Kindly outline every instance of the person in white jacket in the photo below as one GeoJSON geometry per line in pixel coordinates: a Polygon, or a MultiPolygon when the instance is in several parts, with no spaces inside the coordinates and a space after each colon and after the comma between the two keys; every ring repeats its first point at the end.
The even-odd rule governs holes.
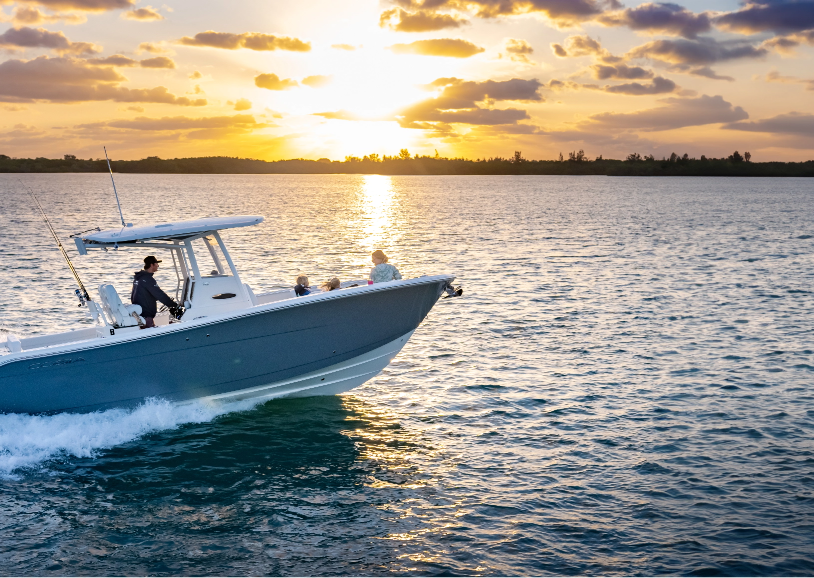
{"type": "Polygon", "coordinates": [[[395,280],[401,280],[402,276],[398,270],[394,265],[388,263],[388,257],[382,250],[377,250],[372,253],[372,261],[375,265],[371,270],[369,279],[374,283],[385,282],[395,280]]]}

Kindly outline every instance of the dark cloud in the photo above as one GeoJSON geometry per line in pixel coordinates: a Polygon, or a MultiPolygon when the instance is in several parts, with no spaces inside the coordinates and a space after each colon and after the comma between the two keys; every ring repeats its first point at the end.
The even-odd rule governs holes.
{"type": "Polygon", "coordinates": [[[671,64],[670,70],[720,80],[735,80],[730,77],[717,75],[709,66],[711,64],[739,59],[755,59],[764,57],[769,52],[767,48],[740,41],[719,42],[711,38],[702,38],[695,40],[678,39],[674,40],[657,40],[634,48],[625,55],[628,59],[644,58],[671,64]]]}
{"type": "Polygon", "coordinates": [[[50,9],[61,10],[74,10],[92,12],[101,12],[120,9],[132,8],[137,0],[37,0],[30,2],[50,9]]]}
{"type": "Polygon", "coordinates": [[[655,108],[629,113],[603,113],[590,116],[588,120],[580,124],[580,128],[588,128],[595,127],[607,130],[659,131],[712,124],[737,122],[748,118],[748,114],[740,107],[732,105],[720,96],[711,96],[703,95],[697,98],[668,98],[661,101],[663,105],[655,108]]]}
{"type": "Polygon", "coordinates": [[[456,18],[447,14],[440,14],[432,11],[424,10],[419,10],[413,13],[407,12],[399,8],[395,8],[381,13],[379,27],[388,27],[391,29],[402,32],[422,32],[433,31],[450,28],[457,28],[469,23],[464,19],[456,18]]]}
{"type": "Polygon", "coordinates": [[[637,66],[629,66],[624,64],[608,65],[596,64],[591,66],[595,78],[602,80],[615,79],[631,80],[642,79],[649,79],[654,77],[653,72],[637,66]]]}
{"type": "Polygon", "coordinates": [[[177,42],[185,46],[208,47],[232,50],[243,48],[258,51],[267,51],[282,50],[300,52],[307,52],[311,50],[310,43],[294,38],[276,36],[267,34],[251,32],[238,34],[215,32],[211,30],[197,34],[193,37],[183,37],[177,42]]]}
{"type": "Polygon", "coordinates": [[[643,84],[635,82],[616,85],[609,85],[602,88],[604,92],[615,94],[621,94],[635,96],[671,93],[678,89],[674,81],[661,77],[655,77],[650,84],[643,84]]]}
{"type": "Polygon", "coordinates": [[[280,79],[276,74],[271,73],[267,74],[261,74],[255,77],[255,85],[258,87],[278,91],[287,90],[298,86],[298,83],[292,79],[280,79]]]}
{"type": "Polygon", "coordinates": [[[734,122],[723,126],[722,129],[776,134],[785,135],[792,135],[806,137],[810,139],[814,139],[814,114],[796,112],[784,113],[771,118],[750,122],[734,122]]]}
{"type": "Polygon", "coordinates": [[[109,66],[97,66],[82,60],[67,58],[49,58],[44,56],[29,61],[17,60],[10,60],[0,63],[0,101],[11,102],[29,102],[42,101],[60,103],[70,103],[96,101],[107,101],[141,103],[160,103],[184,106],[204,106],[208,102],[204,99],[192,99],[173,95],[163,86],[148,89],[126,88],[118,85],[127,79],[109,66]]]}
{"type": "Polygon", "coordinates": [[[752,34],[767,31],[774,31],[778,33],[795,32],[814,29],[814,1],[808,0],[778,0],[768,1],[765,0],[747,3],[745,7],[740,10],[722,15],[715,18],[715,24],[723,29],[744,34],[752,34]]]}
{"type": "Polygon", "coordinates": [[[432,10],[447,9],[467,10],[474,9],[479,18],[492,18],[522,14],[538,13],[544,15],[559,26],[570,26],[595,19],[607,9],[616,9],[621,8],[621,4],[616,0],[427,0],[420,2],[413,0],[400,0],[395,3],[410,9],[428,9],[432,10]]]}
{"type": "Polygon", "coordinates": [[[445,57],[464,58],[470,57],[485,51],[485,49],[465,40],[459,39],[431,39],[429,40],[421,40],[408,44],[396,44],[389,47],[390,50],[396,54],[414,54],[445,57]]]}
{"type": "Polygon", "coordinates": [[[301,83],[312,88],[320,88],[326,86],[332,82],[333,78],[332,76],[318,75],[312,75],[304,78],[301,83]]]}
{"type": "Polygon", "coordinates": [[[647,3],[634,8],[628,8],[622,11],[603,14],[597,20],[607,26],[626,26],[634,30],[640,30],[652,33],[657,33],[694,38],[701,33],[711,31],[711,19],[707,13],[696,14],[677,4],[671,3],[647,3]]]}
{"type": "Polygon", "coordinates": [[[60,54],[82,55],[97,54],[101,49],[92,43],[82,42],[72,42],[61,32],[52,32],[42,28],[36,28],[23,27],[21,28],[10,28],[0,35],[0,48],[5,48],[13,51],[26,48],[44,48],[52,50],[60,54]]]}
{"type": "Polygon", "coordinates": [[[113,55],[105,58],[88,59],[86,62],[96,65],[103,66],[132,67],[153,68],[176,69],[175,62],[171,59],[163,56],[145,59],[140,61],[121,55],[113,55]]]}
{"type": "Polygon", "coordinates": [[[122,17],[132,20],[143,21],[150,21],[163,20],[164,18],[157,10],[150,6],[131,10],[122,14],[122,17]]]}
{"type": "Polygon", "coordinates": [[[503,109],[483,108],[477,103],[504,101],[542,102],[543,98],[539,93],[542,84],[536,80],[513,79],[506,81],[486,81],[482,82],[464,81],[453,77],[435,80],[436,86],[444,87],[442,92],[438,97],[429,99],[408,107],[398,113],[397,117],[401,126],[407,128],[426,128],[426,123],[459,123],[477,125],[492,125],[515,124],[530,117],[526,111],[513,108],[503,109]]]}
{"type": "Polygon", "coordinates": [[[794,49],[803,44],[808,44],[814,46],[814,29],[792,34],[785,36],[778,36],[769,39],[763,42],[762,46],[772,49],[784,54],[790,54],[794,52],[794,49]]]}

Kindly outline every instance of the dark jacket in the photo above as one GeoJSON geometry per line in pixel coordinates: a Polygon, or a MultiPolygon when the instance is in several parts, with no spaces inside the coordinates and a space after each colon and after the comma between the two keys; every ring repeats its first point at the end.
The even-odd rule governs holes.
{"type": "Polygon", "coordinates": [[[159,288],[153,274],[145,270],[135,272],[131,296],[131,303],[140,305],[142,309],[141,317],[155,317],[157,312],[157,300],[169,307],[175,305],[175,301],[159,288]]]}

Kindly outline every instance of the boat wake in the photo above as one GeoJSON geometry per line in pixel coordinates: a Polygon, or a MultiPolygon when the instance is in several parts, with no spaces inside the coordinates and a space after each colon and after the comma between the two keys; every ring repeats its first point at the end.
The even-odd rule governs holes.
{"type": "Polygon", "coordinates": [[[259,401],[245,401],[219,404],[198,402],[177,405],[161,399],[151,399],[131,410],[115,409],[85,414],[74,414],[66,413],[42,416],[23,414],[0,414],[0,478],[18,478],[23,471],[35,471],[45,468],[48,461],[75,457],[80,458],[95,457],[99,451],[134,440],[149,433],[176,428],[184,424],[205,422],[230,412],[247,410],[256,405],[259,401]]]}

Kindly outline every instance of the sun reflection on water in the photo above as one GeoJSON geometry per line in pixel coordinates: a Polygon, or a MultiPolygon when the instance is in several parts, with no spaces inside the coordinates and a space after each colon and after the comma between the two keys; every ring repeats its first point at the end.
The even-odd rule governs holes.
{"type": "Polygon", "coordinates": [[[398,207],[398,201],[391,177],[382,175],[364,175],[359,197],[360,209],[360,237],[357,242],[368,251],[372,251],[377,248],[392,246],[399,236],[399,231],[394,217],[398,207]]]}

